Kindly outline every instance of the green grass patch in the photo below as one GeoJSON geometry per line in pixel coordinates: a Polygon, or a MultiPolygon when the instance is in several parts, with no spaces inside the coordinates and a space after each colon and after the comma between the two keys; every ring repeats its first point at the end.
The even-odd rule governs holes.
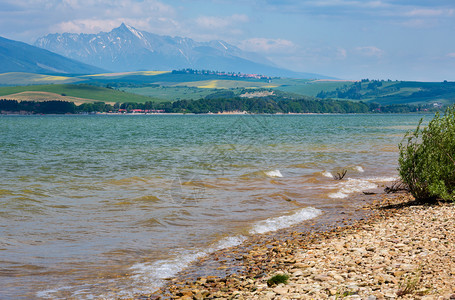
{"type": "Polygon", "coordinates": [[[323,91],[327,92],[330,91],[334,91],[339,88],[352,85],[353,83],[349,81],[319,81],[297,80],[273,80],[272,84],[274,83],[279,85],[276,89],[286,92],[296,93],[302,95],[315,97],[319,92],[323,91]]]}
{"type": "Polygon", "coordinates": [[[55,84],[51,85],[20,86],[8,87],[0,87],[0,98],[9,95],[28,91],[47,92],[74,97],[88,99],[95,101],[110,102],[134,102],[141,103],[149,101],[159,101],[161,100],[141,95],[133,94],[111,89],[83,84],[76,85],[72,84],[55,84]]]}
{"type": "Polygon", "coordinates": [[[269,88],[276,87],[276,84],[272,83],[262,82],[249,81],[235,80],[203,80],[205,81],[186,82],[177,84],[174,86],[180,86],[195,87],[205,89],[223,89],[244,88],[269,88]]]}
{"type": "Polygon", "coordinates": [[[119,88],[126,92],[155,98],[169,101],[184,100],[195,100],[199,99],[204,98],[208,95],[213,93],[217,91],[216,89],[202,89],[191,87],[177,87],[162,86],[158,87],[149,87],[127,88],[119,88]]]}
{"type": "Polygon", "coordinates": [[[268,286],[272,286],[277,285],[281,283],[285,284],[287,283],[289,279],[289,275],[285,274],[279,274],[275,275],[268,280],[267,279],[267,284],[268,286]]]}
{"type": "Polygon", "coordinates": [[[9,73],[4,73],[0,74],[0,86],[8,86],[31,85],[54,84],[66,84],[71,83],[80,82],[84,80],[76,77],[72,77],[60,75],[48,75],[28,73],[18,72],[11,72],[9,73]]]}

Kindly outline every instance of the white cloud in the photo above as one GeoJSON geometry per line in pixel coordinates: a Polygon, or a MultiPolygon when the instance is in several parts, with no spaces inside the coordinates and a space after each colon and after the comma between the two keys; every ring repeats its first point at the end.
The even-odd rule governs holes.
{"type": "Polygon", "coordinates": [[[446,16],[450,16],[454,15],[455,10],[453,9],[429,9],[415,8],[405,13],[405,16],[414,17],[433,17],[446,16]]]}
{"type": "Polygon", "coordinates": [[[339,59],[346,59],[347,57],[347,50],[343,48],[337,48],[336,54],[335,58],[336,57],[339,59]]]}
{"type": "Polygon", "coordinates": [[[162,18],[129,18],[107,19],[80,19],[69,21],[59,23],[52,28],[52,31],[78,33],[97,33],[101,31],[109,32],[114,28],[120,26],[122,22],[141,30],[149,31],[154,33],[167,35],[175,33],[176,29],[180,27],[179,23],[170,18],[160,17],[162,18]]]}
{"type": "Polygon", "coordinates": [[[373,57],[380,58],[384,55],[385,51],[374,46],[366,46],[364,47],[359,47],[355,48],[355,51],[360,55],[368,57],[373,57]]]}
{"type": "Polygon", "coordinates": [[[425,29],[432,28],[436,27],[439,23],[439,20],[436,18],[413,18],[415,19],[410,19],[399,23],[399,25],[401,25],[408,28],[415,29],[425,29]]]}
{"type": "Polygon", "coordinates": [[[16,16],[15,19],[21,19],[20,23],[31,22],[37,23],[33,31],[42,32],[63,32],[86,33],[96,33],[100,31],[109,31],[113,28],[118,26],[123,22],[142,29],[156,32],[162,34],[167,34],[178,27],[177,17],[177,13],[173,6],[167,4],[159,0],[144,0],[140,1],[134,0],[32,0],[25,4],[21,4],[23,13],[20,17],[16,16]],[[39,18],[39,22],[35,19],[39,18]]]}
{"type": "Polygon", "coordinates": [[[226,28],[231,27],[236,27],[240,24],[245,23],[249,21],[248,15],[238,14],[234,14],[234,15],[223,17],[203,16],[196,19],[195,21],[198,26],[204,28],[211,30],[217,30],[226,28]]]}
{"type": "Polygon", "coordinates": [[[291,41],[283,39],[278,39],[256,38],[253,38],[242,41],[239,46],[239,47],[245,50],[253,52],[268,53],[288,53],[296,51],[296,45],[291,41]]]}
{"type": "Polygon", "coordinates": [[[449,53],[448,52],[447,57],[451,58],[455,58],[455,52],[451,52],[453,53],[449,53]]]}
{"type": "Polygon", "coordinates": [[[75,20],[64,22],[57,24],[55,28],[52,28],[58,32],[84,33],[97,33],[101,31],[109,31],[113,28],[119,26],[118,21],[114,20],[103,20],[99,19],[95,20],[89,19],[83,19],[79,20],[75,20]]]}

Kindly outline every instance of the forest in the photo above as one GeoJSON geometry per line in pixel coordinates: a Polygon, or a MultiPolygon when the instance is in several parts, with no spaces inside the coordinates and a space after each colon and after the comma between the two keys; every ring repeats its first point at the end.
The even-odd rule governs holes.
{"type": "Polygon", "coordinates": [[[129,102],[112,105],[103,102],[85,103],[77,105],[72,102],[62,101],[23,101],[0,99],[0,113],[57,114],[98,113],[108,112],[113,113],[123,112],[128,113],[134,110],[141,110],[145,112],[156,111],[167,113],[195,113],[193,114],[228,112],[237,111],[252,113],[263,113],[267,114],[284,113],[404,113],[434,111],[438,109],[430,105],[411,105],[403,104],[381,105],[374,103],[324,99],[325,100],[301,99],[285,99],[279,100],[268,98],[248,98],[235,97],[231,98],[223,98],[192,100],[181,100],[173,102],[151,102],[139,103],[129,102]]]}

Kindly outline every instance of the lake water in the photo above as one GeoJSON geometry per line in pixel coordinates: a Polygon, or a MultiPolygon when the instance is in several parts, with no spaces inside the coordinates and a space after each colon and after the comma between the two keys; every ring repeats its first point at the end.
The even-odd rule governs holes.
{"type": "Polygon", "coordinates": [[[84,299],[125,296],[140,292],[151,292],[162,284],[162,279],[172,276],[198,258],[216,250],[239,244],[249,236],[277,230],[349,205],[349,195],[383,184],[397,176],[397,145],[407,130],[415,128],[421,116],[417,115],[222,115],[62,116],[0,116],[0,299],[41,298],[64,299],[70,297],[84,299]],[[343,169],[348,170],[345,179],[337,182],[331,176],[343,169]]]}

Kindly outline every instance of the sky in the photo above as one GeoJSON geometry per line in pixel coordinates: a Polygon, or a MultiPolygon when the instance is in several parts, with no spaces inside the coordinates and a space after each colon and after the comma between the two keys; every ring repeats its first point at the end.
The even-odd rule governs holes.
{"type": "Polygon", "coordinates": [[[0,0],[0,36],[32,44],[36,39],[49,33],[61,33],[65,32],[88,33],[107,32],[124,23],[141,30],[163,35],[188,37],[198,41],[223,40],[244,50],[260,53],[277,65],[294,71],[316,73],[343,79],[378,79],[432,81],[455,81],[455,0],[248,0],[44,0],[0,0]]]}

